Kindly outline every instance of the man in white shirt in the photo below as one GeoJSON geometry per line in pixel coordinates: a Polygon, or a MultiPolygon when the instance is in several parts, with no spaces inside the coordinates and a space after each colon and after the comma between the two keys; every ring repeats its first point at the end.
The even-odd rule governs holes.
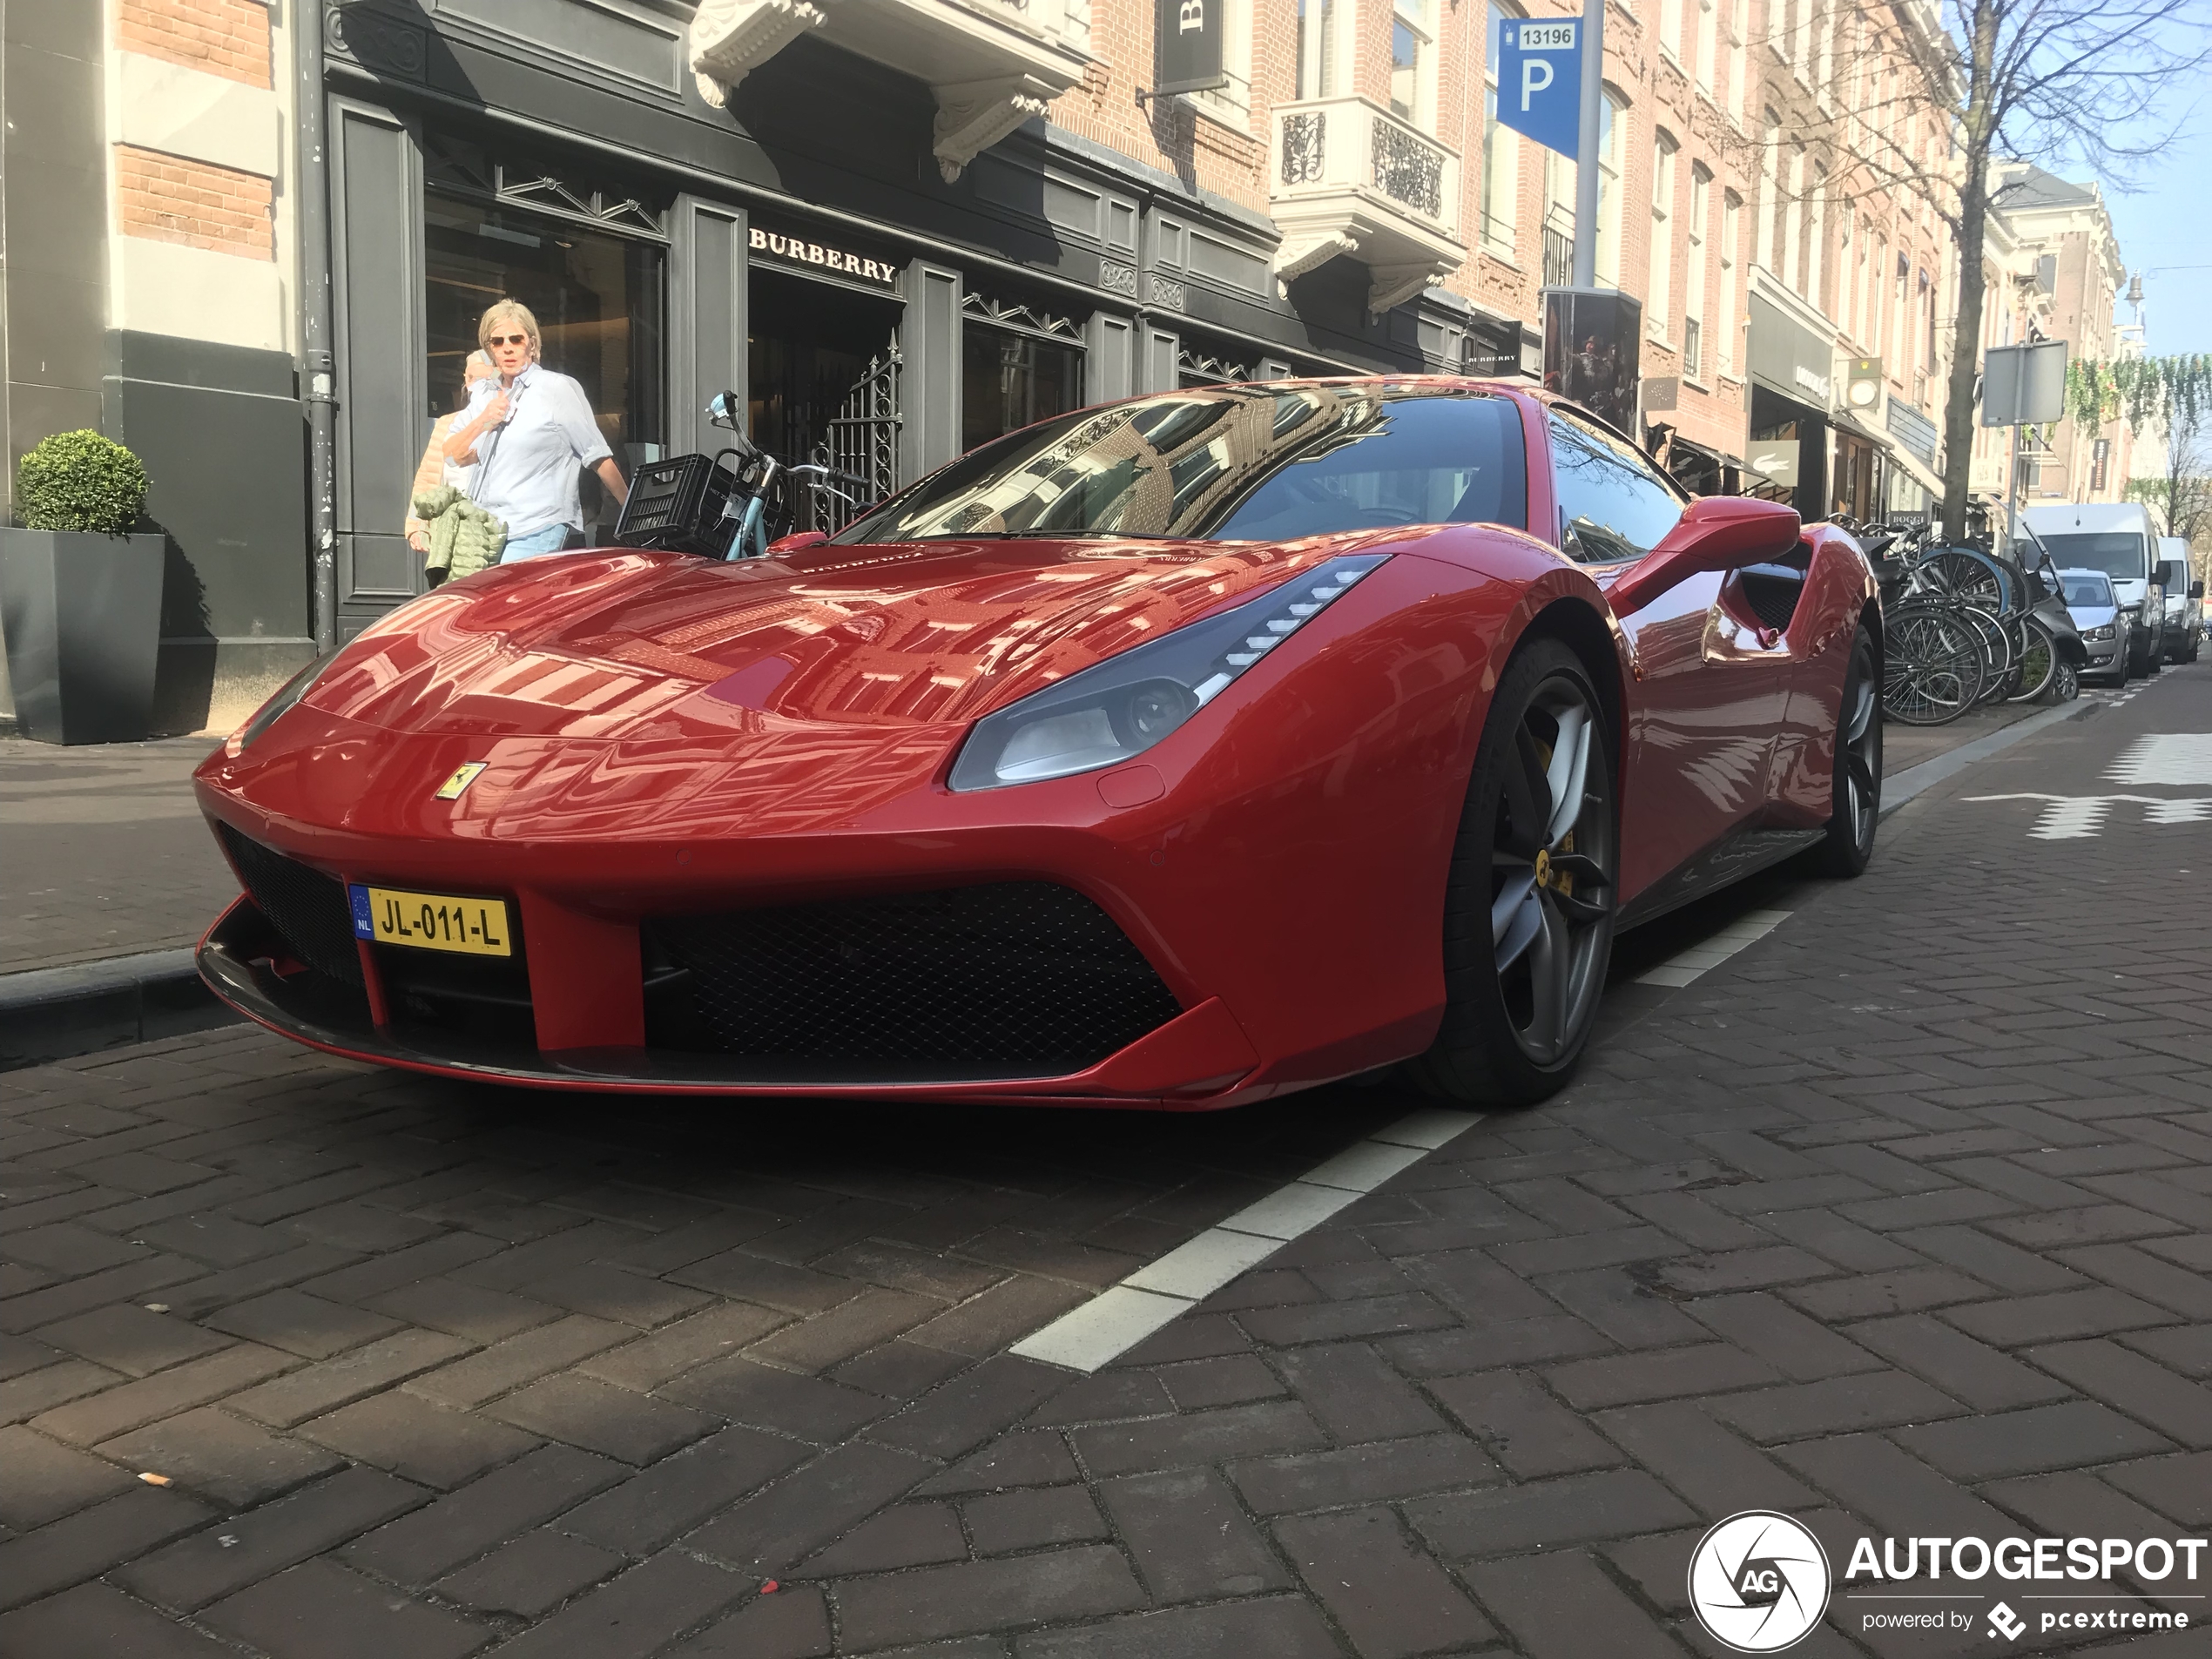
{"type": "Polygon", "coordinates": [[[540,333],[529,308],[509,299],[490,306],[479,323],[479,338],[498,373],[474,387],[469,405],[445,448],[448,459],[475,469],[472,495],[477,504],[507,523],[508,536],[502,563],[564,550],[582,536],[580,471],[590,467],[617,502],[626,498],[626,485],[579,382],[539,364],[540,333]]]}

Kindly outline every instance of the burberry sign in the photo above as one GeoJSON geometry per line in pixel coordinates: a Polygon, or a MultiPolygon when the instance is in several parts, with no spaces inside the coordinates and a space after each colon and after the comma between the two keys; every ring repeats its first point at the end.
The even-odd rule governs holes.
{"type": "Polygon", "coordinates": [[[795,263],[812,266],[887,288],[896,287],[899,268],[891,264],[804,238],[769,231],[756,226],[750,230],[749,246],[754,254],[765,253],[795,263]]]}

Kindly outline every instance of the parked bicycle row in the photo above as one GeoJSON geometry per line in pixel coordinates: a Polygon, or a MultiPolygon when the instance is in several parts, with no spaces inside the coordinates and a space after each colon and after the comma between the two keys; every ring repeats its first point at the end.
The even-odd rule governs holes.
{"type": "Polygon", "coordinates": [[[2129,504],[2031,509],[2004,553],[1979,541],[1945,541],[1929,525],[1857,527],[1881,581],[1885,623],[1885,712],[1904,725],[1941,725],[1990,702],[2070,699],[2087,678],[2120,685],[2174,662],[2194,661],[2202,643],[2202,584],[2190,582],[2182,544],[2158,538],[2144,509],[2129,504]]]}

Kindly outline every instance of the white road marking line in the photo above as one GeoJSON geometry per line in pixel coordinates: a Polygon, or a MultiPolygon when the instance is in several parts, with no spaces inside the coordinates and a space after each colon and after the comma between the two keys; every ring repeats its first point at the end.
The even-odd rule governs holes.
{"type": "Polygon", "coordinates": [[[1770,932],[1792,913],[1776,910],[1754,910],[1702,941],[1637,977],[1638,983],[1676,988],[1685,986],[1770,932]]]}
{"type": "Polygon", "coordinates": [[[1106,1365],[1294,1239],[1481,1121],[1479,1114],[1429,1109],[1410,1114],[1325,1161],[1298,1178],[1224,1219],[1010,1347],[1013,1354],[1088,1373],[1106,1365]]]}
{"type": "Polygon", "coordinates": [[[2212,733],[2161,733],[2140,736],[2121,751],[2104,773],[2107,780],[2124,785],[2186,786],[2212,786],[2212,733]]]}
{"type": "Polygon", "coordinates": [[[2144,806],[2146,823],[2155,825],[2188,824],[2212,819],[2212,797],[2171,799],[2126,794],[2071,797],[2033,792],[1960,798],[1966,802],[1989,802],[2025,799],[2046,803],[2027,834],[2032,840],[2093,839],[2100,836],[2114,803],[2125,801],[2144,806]]]}

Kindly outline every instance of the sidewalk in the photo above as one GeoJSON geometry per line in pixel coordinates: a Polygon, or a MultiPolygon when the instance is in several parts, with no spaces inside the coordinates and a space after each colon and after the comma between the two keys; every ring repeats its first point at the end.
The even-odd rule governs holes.
{"type": "Polygon", "coordinates": [[[203,737],[124,745],[67,747],[0,738],[0,975],[192,944],[237,888],[190,792],[188,776],[215,745],[203,737]]]}

